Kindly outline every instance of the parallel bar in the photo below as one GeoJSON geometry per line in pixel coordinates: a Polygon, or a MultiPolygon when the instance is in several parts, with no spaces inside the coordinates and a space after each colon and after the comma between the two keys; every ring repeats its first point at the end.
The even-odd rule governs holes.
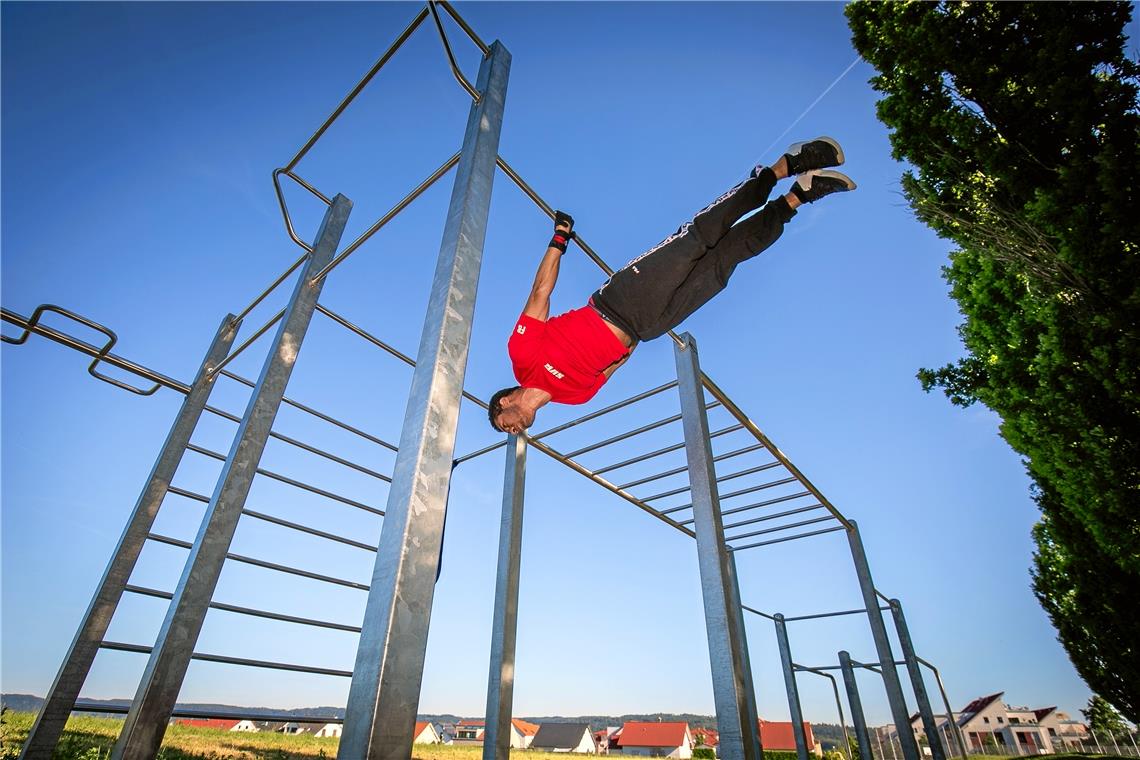
{"type": "Polygon", "coordinates": [[[836,527],[828,528],[776,539],[759,542],[737,547],[728,547],[733,552],[741,551],[762,546],[786,542],[818,535],[835,532],[847,529],[837,525],[836,527]]]}
{"type": "Polygon", "coordinates": [[[511,55],[498,41],[480,66],[478,89],[483,95],[470,111],[414,371],[394,474],[358,650],[338,755],[341,760],[406,760],[411,747],[422,679],[429,621],[442,542],[443,520],[450,483],[456,431],[489,208],[511,55]]]}
{"type": "MultiPolygon", "coordinates": [[[[779,462],[773,462],[728,474],[717,478],[717,484],[759,472],[765,471],[780,466],[779,462]]],[[[651,496],[642,498],[645,501],[652,501],[686,492],[690,490],[690,486],[685,486],[679,488],[651,496]]]]}
{"type": "MultiPolygon", "coordinates": [[[[789,477],[728,493],[721,496],[722,501],[732,498],[787,484],[798,480],[794,477],[789,477]]],[[[663,511],[663,514],[670,514],[694,506],[690,503],[668,509],[663,511]]]]}
{"type": "Polygon", "coordinates": [[[308,286],[308,275],[332,258],[348,218],[351,202],[339,194],[324,217],[311,257],[297,284],[266,360],[177,587],[112,756],[112,760],[149,760],[157,754],[225,559],[256,470],[321,289],[308,286]]]}
{"type": "Polygon", "coordinates": [[[509,760],[510,752],[516,641],[526,465],[526,439],[511,434],[506,457],[499,539],[497,574],[485,721],[485,730],[482,755],[484,760],[509,760]]]}
{"type": "MultiPolygon", "coordinates": [[[[798,616],[792,617],[786,617],[784,621],[789,622],[818,619],[857,614],[866,614],[867,610],[864,608],[857,609],[798,616]]],[[[878,608],[882,610],[888,609],[884,607],[878,608]]]]}
{"type": "Polygon", "coordinates": [[[204,503],[209,503],[209,497],[184,489],[172,485],[168,487],[168,492],[177,495],[196,501],[204,503]]]}
{"type": "MultiPolygon", "coordinates": [[[[294,714],[286,713],[229,711],[201,710],[176,707],[172,712],[172,718],[243,720],[247,719],[260,721],[293,722],[304,724],[343,723],[343,717],[324,717],[310,716],[300,717],[294,714]]],[[[130,707],[82,700],[76,703],[76,711],[112,714],[126,714],[130,707]]]]}
{"type": "Polygon", "coordinates": [[[758,742],[754,740],[756,725],[751,722],[750,699],[746,689],[744,632],[741,628],[742,619],[737,610],[734,575],[725,545],[706,409],[701,384],[697,346],[691,335],[684,334],[682,347],[674,348],[695,517],[696,540],[720,742],[719,755],[727,760],[761,760],[758,742]]]}
{"type": "Polygon", "coordinates": [[[109,562],[96,588],[88,608],[33,725],[20,757],[24,760],[50,760],[98,650],[98,643],[103,639],[161,505],[170,487],[191,437],[215,385],[208,375],[208,368],[227,354],[240,324],[228,314],[220,326],[175,419],[109,562]]]}
{"type": "Polygon", "coordinates": [[[802,711],[795,674],[798,668],[794,663],[790,648],[785,619],[782,614],[777,613],[774,617],[774,622],[785,684],[796,751],[798,760],[808,760],[808,751],[802,711]]]}
{"type": "Polygon", "coordinates": [[[873,755],[871,748],[866,722],[856,679],[848,651],[840,651],[838,655],[851,711],[856,734],[856,740],[861,760],[872,760],[873,755]]]}
{"type": "MultiPolygon", "coordinates": [[[[313,674],[351,677],[351,671],[347,671],[252,659],[202,653],[193,653],[190,658],[194,660],[261,668],[313,674]]],[[[147,654],[152,651],[152,647],[119,642],[105,641],[100,646],[104,649],[147,654]]]]}
{"type": "MultiPolygon", "coordinates": [[[[686,467],[679,467],[673,469],[637,480],[620,486],[621,488],[626,489],[682,473],[686,471],[686,467]]],[[[762,444],[755,444],[755,445],[739,449],[715,456],[713,460],[715,462],[723,461],[729,459],[763,448],[762,444]]],[[[726,476],[717,481],[721,482],[728,479],[732,476],[726,476]]]]}
{"type": "Polygon", "coordinates": [[[732,541],[762,535],[779,532],[786,530],[833,520],[836,518],[829,514],[822,517],[804,520],[742,534],[725,539],[732,541]]]}
{"type": "Polygon", "coordinates": [[[920,756],[917,743],[915,739],[889,639],[882,615],[878,608],[878,599],[857,524],[851,520],[848,538],[854,564],[879,659],[889,704],[904,760],[919,760],[920,756]]]}
{"type": "Polygon", "coordinates": [[[212,378],[215,375],[256,341],[284,317],[286,310],[283,309],[272,317],[261,327],[237,348],[209,371],[212,378]]]}
{"type": "MultiPolygon", "coordinates": [[[[656,450],[652,452],[629,459],[594,470],[595,473],[599,475],[653,458],[680,450],[684,448],[684,442],[656,450]]],[[[737,424],[710,433],[709,438],[711,439],[738,431],[744,428],[742,425],[737,424]]]]}
{"type": "MultiPolygon", "coordinates": [[[[812,511],[819,509],[824,509],[823,505],[817,503],[793,509],[767,515],[758,518],[754,518],[725,526],[726,531],[747,525],[763,522],[812,511]]],[[[733,540],[754,534],[744,534],[728,540],[733,540]]],[[[834,519],[829,515],[827,519],[834,519]]]]}
{"type": "MultiPolygon", "coordinates": [[[[356,633],[360,632],[360,627],[356,626],[296,616],[287,615],[268,611],[217,602],[210,602],[210,608],[233,613],[285,622],[356,633]]],[[[128,584],[125,588],[127,592],[169,600],[173,597],[172,593],[150,588],[132,585],[128,584]]]]}
{"type": "Polygon", "coordinates": [[[271,293],[278,287],[295,271],[305,262],[308,257],[308,252],[301,256],[258,296],[244,309],[236,315],[235,321],[242,320],[255,308],[271,293]]]}
{"type": "MultiPolygon", "coordinates": [[[[591,445],[566,454],[566,458],[573,458],[580,455],[627,439],[674,422],[680,421],[682,416],[678,414],[649,424],[591,445]]],[[[711,409],[721,405],[715,402],[706,406],[705,409],[711,409]]]]}
{"type": "MultiPolygon", "coordinates": [[[[889,605],[892,613],[903,659],[905,663],[919,710],[933,760],[947,760],[947,751],[943,748],[928,696],[905,617],[899,600],[893,599],[889,605]]],[[[953,719],[952,713],[948,718],[953,719]]]]}
{"type": "Polygon", "coordinates": [[[366,543],[333,533],[320,530],[271,515],[246,508],[242,513],[253,518],[293,530],[364,550],[375,553],[376,547],[366,543]]]}
{"type": "Polygon", "coordinates": [[[32,325],[28,318],[6,308],[0,307],[0,317],[4,321],[61,344],[94,358],[99,358],[102,362],[184,394],[191,393],[191,386],[123,358],[112,353],[104,353],[97,347],[49,327],[39,324],[32,325]]]}

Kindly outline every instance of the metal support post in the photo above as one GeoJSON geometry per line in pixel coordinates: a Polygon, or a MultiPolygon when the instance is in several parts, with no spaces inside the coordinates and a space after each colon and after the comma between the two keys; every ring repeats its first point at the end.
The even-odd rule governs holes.
{"type": "Polygon", "coordinates": [[[791,722],[798,760],[808,760],[808,750],[803,718],[795,672],[784,616],[778,613],[773,616],[789,706],[791,722]]]}
{"type": "Polygon", "coordinates": [[[838,655],[856,734],[856,739],[860,755],[859,760],[872,760],[873,756],[871,750],[865,717],[854,671],[848,651],[840,651],[838,655]]]}
{"type": "Polygon", "coordinates": [[[209,369],[226,357],[241,322],[235,323],[233,315],[227,315],[219,328],[161,450],[87,610],[66,656],[41,708],[20,756],[21,760],[50,760],[66,722],[74,706],[156,517],[214,386],[209,369]]]}
{"type": "Polygon", "coordinates": [[[740,615],[735,602],[733,579],[726,549],[700,369],[696,343],[691,335],[683,334],[681,345],[675,346],[675,357],[678,376],[685,444],[693,505],[695,531],[720,742],[720,756],[728,760],[759,760],[758,743],[747,740],[754,727],[749,725],[749,710],[741,640],[744,634],[740,627],[740,615]]]}
{"type": "Polygon", "coordinates": [[[744,743],[753,745],[756,758],[762,757],[762,746],[759,733],[759,723],[755,689],[748,646],[747,631],[744,620],[735,555],[728,551],[728,565],[731,577],[731,586],[733,594],[732,605],[736,612],[738,629],[740,633],[737,643],[742,664],[746,705],[745,717],[748,728],[744,733],[744,743]]]}
{"type": "Polygon", "coordinates": [[[899,600],[893,599],[889,602],[903,659],[906,665],[933,760],[947,760],[947,751],[943,748],[934,718],[920,667],[915,652],[907,623],[899,600]]]}
{"type": "Polygon", "coordinates": [[[915,657],[919,662],[929,668],[934,675],[946,712],[948,719],[948,723],[956,739],[958,746],[960,755],[963,760],[967,760],[968,754],[966,742],[960,726],[954,716],[953,710],[938,669],[934,665],[920,657],[915,657]]]}
{"type": "Polygon", "coordinates": [[[327,211],[306,267],[298,280],[238,430],[179,581],[113,753],[112,760],[149,760],[157,755],[247,497],[290,376],[324,282],[310,283],[311,276],[331,260],[345,227],[352,204],[347,198],[338,194],[327,211]]]}
{"type": "Polygon", "coordinates": [[[509,760],[510,750],[518,599],[520,572],[526,459],[526,438],[512,434],[508,439],[500,529],[498,562],[483,751],[483,760],[509,760]]]}
{"type": "Polygon", "coordinates": [[[852,520],[848,537],[854,563],[881,668],[889,704],[904,760],[919,760],[918,746],[911,728],[907,708],[885,625],[879,607],[879,603],[857,524],[852,520]]]}
{"type": "Polygon", "coordinates": [[[340,760],[406,759],[411,748],[422,679],[436,572],[440,557],[445,499],[451,478],[455,436],[499,142],[511,55],[498,41],[481,63],[478,82],[481,99],[471,107],[421,338],[372,579],[338,753],[340,760]]]}

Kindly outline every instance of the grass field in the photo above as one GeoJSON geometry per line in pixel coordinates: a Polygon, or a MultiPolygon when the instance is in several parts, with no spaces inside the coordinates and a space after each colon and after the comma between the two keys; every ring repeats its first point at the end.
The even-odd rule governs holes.
{"type": "MultiPolygon", "coordinates": [[[[338,738],[318,738],[313,736],[260,733],[234,733],[213,729],[175,725],[168,728],[157,760],[305,760],[337,757],[338,738]]],[[[122,725],[121,718],[71,717],[53,760],[106,760],[122,725]]],[[[5,712],[0,730],[0,760],[16,760],[34,720],[34,713],[5,712]]],[[[415,760],[479,760],[482,748],[473,746],[455,747],[436,745],[414,745],[411,756],[415,760]]],[[[534,760],[566,758],[562,755],[519,750],[513,753],[534,760]]]]}

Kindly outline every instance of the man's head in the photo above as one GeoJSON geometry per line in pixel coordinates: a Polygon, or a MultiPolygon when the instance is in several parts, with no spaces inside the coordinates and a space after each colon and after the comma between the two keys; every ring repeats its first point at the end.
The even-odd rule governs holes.
{"type": "Polygon", "coordinates": [[[518,386],[501,389],[492,396],[489,405],[489,420],[493,428],[501,432],[516,434],[520,433],[533,423],[536,410],[524,405],[521,398],[524,389],[518,386]]]}

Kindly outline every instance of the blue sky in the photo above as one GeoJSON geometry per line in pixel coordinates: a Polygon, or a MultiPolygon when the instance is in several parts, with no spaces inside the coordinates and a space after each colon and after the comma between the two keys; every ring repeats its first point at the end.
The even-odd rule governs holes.
{"type": "MultiPolygon", "coordinates": [[[[920,654],[940,666],[956,709],[979,694],[1004,690],[1009,702],[1077,711],[1089,697],[1029,590],[1030,528],[1037,516],[1021,461],[999,437],[995,415],[922,393],[913,373],[957,358],[959,316],[938,273],[950,247],[916,222],[904,205],[884,126],[875,119],[870,67],[860,61],[784,138],[782,134],[855,59],[840,4],[468,4],[458,9],[487,42],[499,38],[514,55],[500,153],[550,202],[575,214],[581,235],[615,268],[652,245],[761,161],[773,161],[788,141],[827,133],[843,141],[858,192],[804,208],[775,247],[737,271],[729,289],[683,325],[698,338],[704,368],[862,531],[879,588],[903,600],[920,654]]],[[[25,315],[44,302],[62,305],[117,330],[120,354],[178,379],[190,379],[223,315],[240,310],[300,254],[285,233],[270,181],[416,13],[415,4],[125,4],[3,3],[2,304],[25,315]]],[[[515,700],[517,715],[713,710],[694,543],[536,452],[529,459],[515,700]]],[[[2,686],[5,692],[45,693],[182,397],[168,390],[142,399],[89,378],[83,357],[42,339],[3,349],[2,686]]],[[[425,24],[297,169],[318,188],[354,200],[346,241],[359,234],[458,149],[470,101],[451,76],[435,30],[425,24]]],[[[484,708],[503,459],[498,452],[459,467],[454,481],[441,580],[437,587],[420,710],[478,716],[484,708]]],[[[331,274],[321,301],[408,354],[415,353],[450,189],[448,176],[331,274]]],[[[504,345],[547,239],[550,222],[500,173],[494,192],[465,387],[483,399],[511,380],[504,345]]],[[[287,395],[392,441],[397,440],[411,371],[317,315],[287,395]]],[[[746,605],[791,615],[858,606],[845,539],[832,535],[743,553],[738,559],[746,605]]],[[[211,613],[198,651],[351,669],[356,637],[211,613]]],[[[347,680],[193,663],[181,699],[281,707],[345,703],[347,680]]],[[[216,599],[358,624],[364,594],[230,564],[216,599]]],[[[232,550],[366,582],[373,557],[244,520],[232,550]]],[[[380,520],[258,478],[249,506],[375,543],[380,520]]],[[[271,442],[262,465],[383,509],[387,489],[376,481],[271,442]]],[[[588,407],[543,410],[540,429],[670,380],[674,369],[671,342],[648,343],[588,407]]],[[[793,625],[795,659],[822,665],[841,649],[872,658],[865,622],[839,619],[793,625]]],[[[284,408],[274,429],[385,472],[393,465],[389,453],[284,408]]],[[[771,623],[750,617],[748,628],[761,714],[774,720],[787,715],[771,623]]],[[[92,697],[130,697],[145,662],[138,654],[102,653],[83,692],[92,697]]],[[[676,412],[676,396],[663,397],[557,439],[568,450],[676,412]]],[[[150,644],[165,610],[161,601],[126,597],[108,638],[150,644]]],[[[602,275],[573,248],[553,300],[554,312],[580,306],[602,275]]],[[[181,571],[182,550],[150,545],[133,580],[170,589],[181,571]]],[[[156,531],[192,538],[202,507],[170,496],[156,531]]],[[[459,455],[497,440],[478,407],[464,404],[457,446],[459,455]]],[[[829,685],[805,676],[800,684],[809,720],[835,721],[829,685]]],[[[210,493],[219,465],[190,453],[174,482],[210,493]]],[[[323,209],[292,187],[287,192],[300,235],[311,239],[323,209]]],[[[234,426],[207,418],[194,442],[227,452],[234,426]]],[[[474,81],[478,52],[448,23],[460,66],[474,81]]],[[[240,414],[246,389],[223,380],[212,402],[240,414]]],[[[276,312],[289,288],[282,288],[246,320],[245,336],[276,312]]],[[[863,681],[869,721],[890,719],[881,690],[863,681]]],[[[628,449],[635,454],[680,440],[677,425],[628,449]]],[[[265,349],[260,342],[232,367],[256,377],[265,349]]],[[[84,336],[84,329],[49,317],[48,323],[84,336]]]]}

